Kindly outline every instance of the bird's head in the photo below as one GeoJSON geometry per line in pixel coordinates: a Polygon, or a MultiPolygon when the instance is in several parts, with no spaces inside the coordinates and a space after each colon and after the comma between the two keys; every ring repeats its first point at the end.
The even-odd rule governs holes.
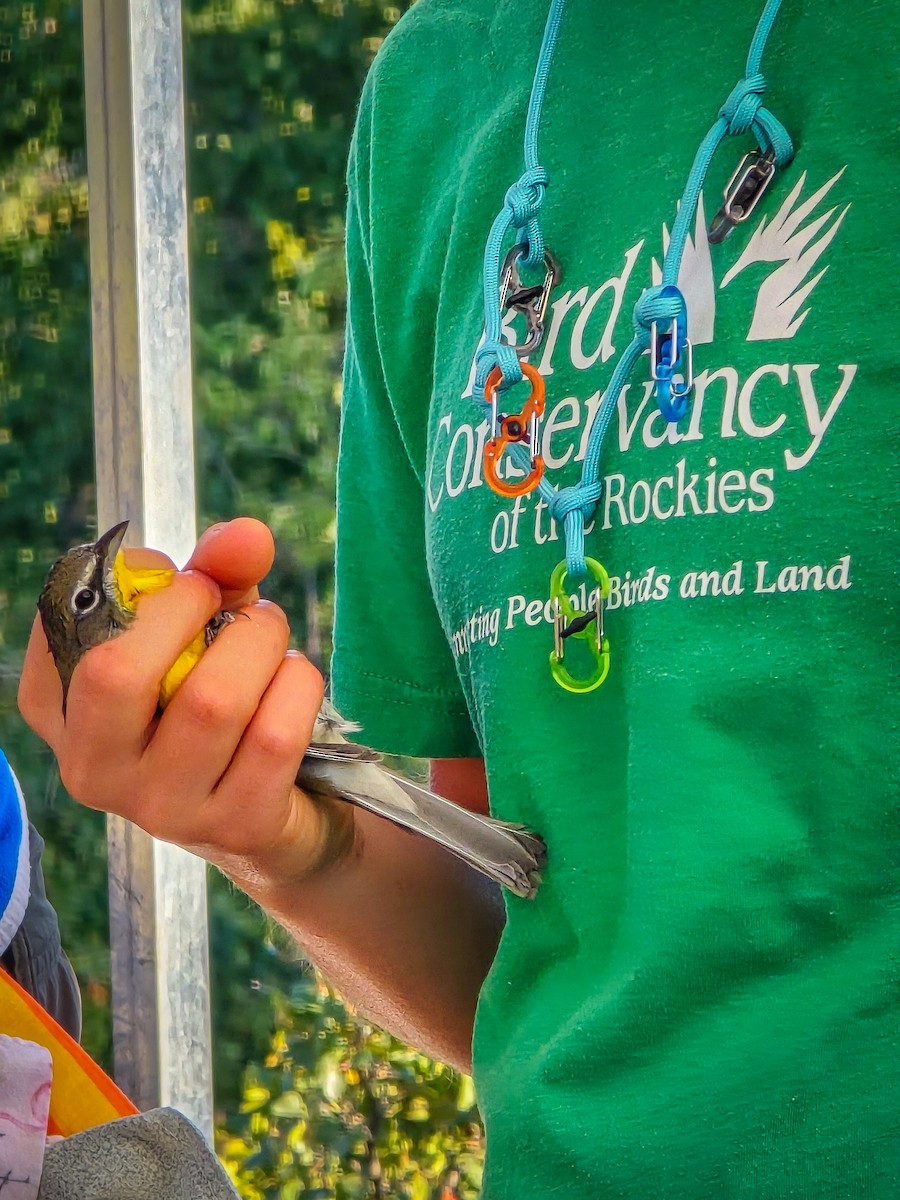
{"type": "Polygon", "coordinates": [[[96,542],[74,547],[55,562],[48,574],[37,604],[42,623],[63,687],[63,711],[73,672],[83,655],[92,647],[106,641],[128,627],[134,616],[134,606],[129,604],[117,577],[121,569],[120,549],[128,524],[125,520],[105,532],[96,542]]]}

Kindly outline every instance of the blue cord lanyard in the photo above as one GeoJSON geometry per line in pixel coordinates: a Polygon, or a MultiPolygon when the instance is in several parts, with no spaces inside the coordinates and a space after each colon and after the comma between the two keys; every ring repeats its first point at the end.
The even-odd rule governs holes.
{"type": "Polygon", "coordinates": [[[744,76],[734,88],[697,151],[686,182],[663,263],[660,285],[644,289],[634,308],[634,336],[617,363],[591,426],[579,484],[555,489],[544,477],[538,434],[544,394],[543,380],[534,368],[520,360],[539,345],[550,292],[559,277],[559,264],[545,246],[538,216],[548,182],[548,172],[539,164],[537,148],[543,102],[567,0],[551,0],[529,101],[524,140],[524,173],[509,189],[486,241],[483,272],[485,321],[484,339],[476,354],[475,399],[488,414],[491,432],[485,448],[485,480],[500,495],[511,496],[538,490],[552,518],[563,525],[567,555],[551,576],[551,598],[555,606],[554,648],[550,655],[551,672],[564,689],[575,692],[592,691],[605,679],[609,664],[609,644],[603,633],[603,600],[610,584],[601,564],[585,556],[584,530],[603,492],[599,468],[602,446],[620,394],[639,358],[648,349],[657,405],[666,420],[676,422],[686,414],[693,386],[691,345],[687,335],[687,308],[677,282],[684,248],[711,160],[725,137],[752,131],[760,149],[745,155],[726,190],[724,203],[709,229],[710,242],[722,241],[753,209],[777,169],[789,163],[795,150],[785,128],[761,102],[766,83],[760,69],[766,43],[783,0],[767,0],[751,42],[744,76]],[[562,662],[568,637],[586,641],[594,659],[589,675],[576,679],[562,662]],[[597,603],[590,612],[577,612],[569,600],[567,579],[593,578],[597,603]],[[509,307],[525,313],[528,335],[523,345],[511,346],[501,336],[502,319],[509,307]],[[526,377],[532,393],[519,412],[500,415],[499,397],[526,377]],[[544,267],[544,285],[522,288],[518,266],[544,267]],[[504,453],[525,472],[524,477],[504,483],[498,471],[504,453]],[[511,228],[517,242],[501,264],[501,253],[511,228]]]}

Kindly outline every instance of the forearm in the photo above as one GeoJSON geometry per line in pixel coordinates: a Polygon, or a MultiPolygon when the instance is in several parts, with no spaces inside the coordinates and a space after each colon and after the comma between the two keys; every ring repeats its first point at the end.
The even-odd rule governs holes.
{"type": "Polygon", "coordinates": [[[495,954],[504,918],[499,889],[437,845],[355,808],[355,835],[351,849],[337,861],[298,884],[273,886],[262,879],[233,878],[295,938],[306,954],[351,1004],[400,1038],[461,1069],[470,1070],[473,1023],[478,993],[495,954]]]}

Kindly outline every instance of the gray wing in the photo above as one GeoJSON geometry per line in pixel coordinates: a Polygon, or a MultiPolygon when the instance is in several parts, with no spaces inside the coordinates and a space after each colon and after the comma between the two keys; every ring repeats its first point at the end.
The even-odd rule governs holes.
{"type": "Polygon", "coordinates": [[[330,755],[305,758],[298,774],[298,783],[304,790],[345,800],[438,843],[474,868],[520,896],[531,898],[537,893],[546,859],[546,849],[542,840],[526,829],[469,811],[421,786],[387,771],[368,760],[337,759],[330,755]]]}
{"type": "Polygon", "coordinates": [[[378,763],[382,762],[382,756],[369,748],[358,744],[348,742],[332,743],[313,742],[307,747],[306,754],[309,758],[324,761],[337,762],[378,763]]]}

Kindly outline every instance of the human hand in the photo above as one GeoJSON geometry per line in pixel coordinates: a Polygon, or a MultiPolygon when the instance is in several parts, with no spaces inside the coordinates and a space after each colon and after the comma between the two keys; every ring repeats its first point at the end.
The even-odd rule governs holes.
{"type": "MultiPolygon", "coordinates": [[[[142,597],[135,623],[125,633],[91,650],[74,670],[64,719],[61,687],[39,619],[34,624],[18,696],[22,715],[55,752],[63,782],[76,801],[127,817],[158,838],[178,844],[214,862],[244,886],[250,883],[280,886],[305,877],[341,852],[351,842],[352,814],[348,807],[308,798],[293,785],[322,700],[324,683],[318,671],[301,655],[288,649],[289,626],[281,609],[258,598],[257,585],[271,567],[275,549],[267,527],[243,517],[206,532],[187,565],[164,590],[142,597]],[[207,651],[160,718],[156,712],[161,677],[209,618],[222,607],[241,607],[248,619],[230,623],[207,651]]],[[[172,567],[170,560],[153,550],[127,550],[129,566],[172,567]]]]}

